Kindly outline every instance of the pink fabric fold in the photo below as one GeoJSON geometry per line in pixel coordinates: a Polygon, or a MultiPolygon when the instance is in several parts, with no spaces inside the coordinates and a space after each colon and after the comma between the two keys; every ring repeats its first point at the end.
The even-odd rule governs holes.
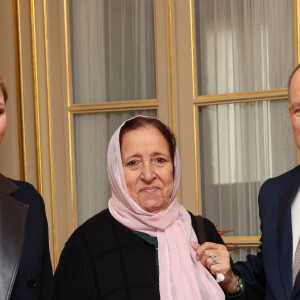
{"type": "Polygon", "coordinates": [[[119,141],[119,135],[121,127],[126,123],[124,122],[117,130],[111,138],[108,149],[108,161],[107,168],[112,191],[112,196],[109,200],[108,206],[111,214],[116,220],[131,230],[143,232],[158,238],[158,256],[159,264],[160,296],[162,300],[166,300],[177,299],[175,300],[225,299],[224,293],[214,278],[200,262],[196,261],[196,257],[195,252],[190,245],[190,241],[197,241],[196,235],[192,227],[190,215],[183,206],[179,204],[176,196],[179,184],[180,176],[180,160],[177,148],[176,150],[174,164],[175,171],[174,176],[174,187],[168,207],[155,215],[144,210],[130,198],[127,188],[124,176],[119,141]]]}

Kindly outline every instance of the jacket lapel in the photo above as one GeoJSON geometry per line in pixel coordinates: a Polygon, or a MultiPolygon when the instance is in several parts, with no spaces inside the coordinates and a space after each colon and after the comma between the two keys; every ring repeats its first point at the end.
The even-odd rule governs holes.
{"type": "Polygon", "coordinates": [[[286,296],[286,299],[290,299],[292,292],[292,261],[293,241],[292,234],[291,211],[291,204],[297,193],[300,185],[300,171],[298,171],[297,175],[293,178],[287,188],[287,192],[284,194],[284,198],[280,198],[279,212],[277,225],[278,231],[278,237],[277,241],[279,263],[281,274],[281,278],[283,283],[286,296]]]}
{"type": "Polygon", "coordinates": [[[15,200],[11,195],[14,192],[19,189],[12,181],[0,174],[0,267],[0,299],[9,299],[17,273],[22,253],[24,241],[28,206],[15,200]]]}

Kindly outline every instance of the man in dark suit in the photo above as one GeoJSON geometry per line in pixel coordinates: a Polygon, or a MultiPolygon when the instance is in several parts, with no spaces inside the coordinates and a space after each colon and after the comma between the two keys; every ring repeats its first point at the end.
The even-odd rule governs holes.
{"type": "MultiPolygon", "coordinates": [[[[258,199],[262,233],[260,251],[256,256],[248,255],[246,262],[237,262],[234,267],[241,275],[244,280],[259,294],[262,299],[300,299],[300,277],[297,266],[299,261],[300,267],[300,242],[297,250],[300,231],[300,166],[297,167],[277,177],[267,180],[261,187],[258,199]]],[[[290,77],[288,89],[289,91],[289,112],[292,124],[293,132],[298,149],[300,149],[300,65],[293,72],[290,77]]]]}

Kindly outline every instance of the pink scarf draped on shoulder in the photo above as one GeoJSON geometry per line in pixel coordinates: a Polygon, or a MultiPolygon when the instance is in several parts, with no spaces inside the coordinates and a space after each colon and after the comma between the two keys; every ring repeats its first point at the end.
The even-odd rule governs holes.
{"type": "Polygon", "coordinates": [[[108,174],[112,191],[112,196],[108,203],[110,214],[120,223],[132,230],[143,232],[158,239],[158,249],[160,292],[160,296],[162,300],[175,300],[225,299],[224,293],[213,277],[201,263],[196,260],[195,252],[190,245],[190,241],[198,241],[191,224],[191,219],[189,214],[183,206],[178,203],[176,196],[180,178],[180,160],[177,148],[175,153],[174,164],[175,171],[174,178],[174,187],[168,207],[155,215],[144,210],[131,199],[128,192],[124,176],[120,149],[119,138],[120,129],[127,122],[124,122],[115,132],[110,141],[108,149],[108,174]]]}

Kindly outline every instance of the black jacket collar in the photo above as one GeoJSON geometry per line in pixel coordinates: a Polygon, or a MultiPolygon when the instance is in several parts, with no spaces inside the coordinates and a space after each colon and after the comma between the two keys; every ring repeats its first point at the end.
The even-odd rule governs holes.
{"type": "Polygon", "coordinates": [[[10,180],[1,174],[0,175],[0,267],[0,299],[9,299],[10,297],[13,286],[19,266],[22,254],[24,241],[28,206],[15,200],[11,195],[20,188],[10,180]]]}

